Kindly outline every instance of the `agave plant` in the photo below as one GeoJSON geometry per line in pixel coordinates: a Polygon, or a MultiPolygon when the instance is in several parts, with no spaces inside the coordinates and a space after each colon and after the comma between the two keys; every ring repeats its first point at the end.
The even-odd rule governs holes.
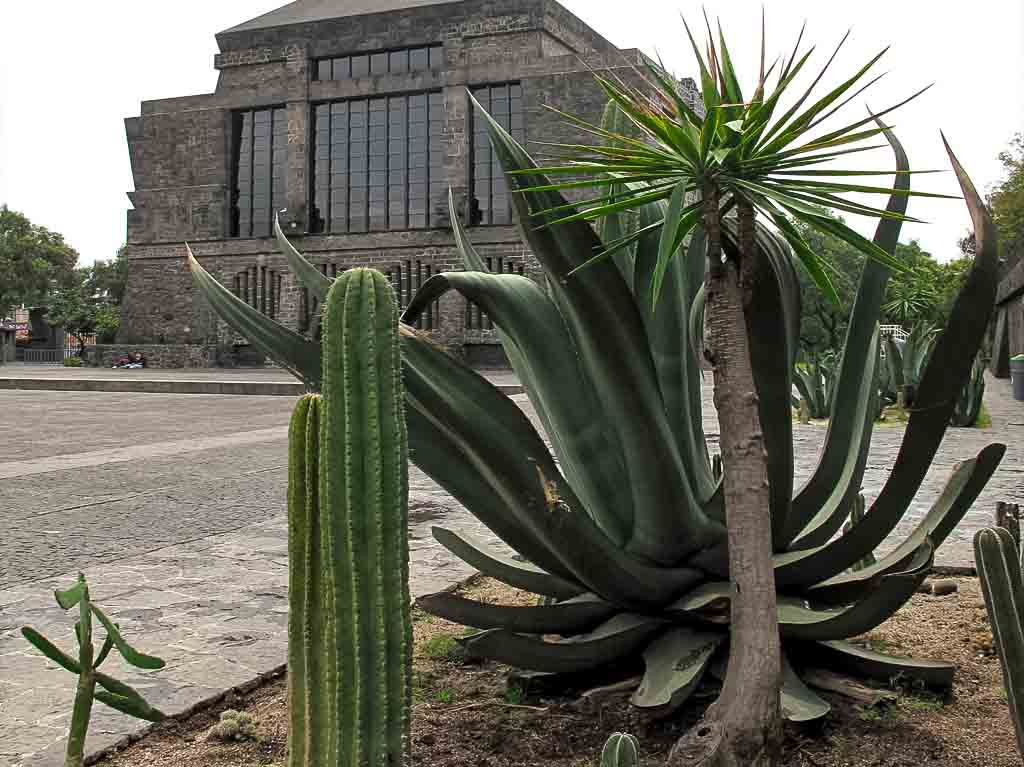
{"type": "MultiPolygon", "coordinates": [[[[834,353],[826,353],[814,357],[808,361],[797,363],[794,372],[794,382],[801,398],[807,402],[810,417],[816,419],[828,419],[832,409],[838,365],[834,353]]],[[[799,398],[793,396],[794,407],[799,407],[799,398]]]]}
{"type": "Polygon", "coordinates": [[[951,425],[959,427],[974,427],[978,422],[982,409],[985,391],[985,373],[986,365],[980,357],[975,362],[970,379],[960,392],[951,420],[951,425]]]}
{"type": "Polygon", "coordinates": [[[902,399],[904,405],[908,407],[913,406],[926,365],[936,340],[936,328],[922,322],[913,327],[902,346],[891,336],[886,336],[886,350],[887,384],[893,388],[886,392],[886,399],[891,398],[895,401],[902,399]]]}
{"type": "MultiPolygon", "coordinates": [[[[523,558],[510,558],[455,529],[434,528],[435,539],[466,562],[501,582],[549,598],[534,606],[497,606],[442,592],[419,600],[427,611],[482,630],[463,640],[468,652],[525,669],[552,673],[628,669],[631,661],[645,665],[644,677],[631,702],[644,709],[665,713],[684,703],[716,656],[727,655],[730,596],[722,487],[709,456],[702,427],[698,342],[704,262],[698,258],[668,260],[656,314],[648,299],[654,263],[661,257],[659,235],[640,236],[632,263],[603,259],[575,272],[606,246],[585,220],[537,228],[532,214],[568,204],[548,183],[528,154],[495,122],[487,120],[492,142],[506,172],[521,233],[547,275],[548,290],[523,276],[488,273],[452,206],[453,234],[468,271],[439,274],[424,284],[403,315],[402,351],[411,459],[523,558]],[[551,441],[550,450],[517,404],[411,326],[427,306],[451,289],[483,308],[499,328],[504,347],[551,441]]],[[[896,675],[937,685],[950,685],[954,668],[938,661],[886,657],[846,641],[882,623],[910,598],[929,570],[934,552],[972,504],[1000,462],[1006,447],[993,444],[958,466],[931,510],[901,545],[869,566],[853,571],[895,528],[914,499],[946,430],[958,391],[984,334],[996,289],[997,267],[991,224],[968,177],[950,153],[978,232],[979,254],[922,379],[918,401],[889,479],[862,519],[837,537],[860,492],[875,414],[879,340],[877,324],[890,269],[877,259],[865,265],[835,388],[839,401],[816,470],[794,493],[791,393],[799,323],[799,294],[787,243],[764,226],[756,230],[762,265],[749,310],[749,331],[770,471],[771,529],[781,637],[786,655],[781,706],[791,720],[820,719],[830,708],[798,678],[802,664],[830,665],[887,681],[896,675]]],[[[320,345],[266,318],[216,282],[193,258],[192,273],[214,308],[239,332],[316,388],[320,380],[320,345]]],[[[278,241],[300,283],[323,298],[331,283],[296,251],[277,227],[278,241]]],[[[899,221],[891,218],[881,224],[873,245],[891,255],[898,239],[899,221]]],[[[655,201],[639,209],[641,228],[665,218],[665,204],[655,201]]],[[[906,156],[890,132],[899,170],[906,170],[906,156]]],[[[699,229],[687,247],[701,251],[699,229]]]]}

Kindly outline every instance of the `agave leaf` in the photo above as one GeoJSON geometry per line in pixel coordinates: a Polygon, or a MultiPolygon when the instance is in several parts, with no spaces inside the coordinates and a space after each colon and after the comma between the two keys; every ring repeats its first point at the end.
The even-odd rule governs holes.
{"type": "MultiPolygon", "coordinates": [[[[655,311],[648,299],[651,293],[654,268],[660,256],[660,238],[651,233],[640,239],[637,246],[633,293],[644,323],[656,369],[666,417],[676,438],[685,469],[700,501],[704,504],[714,494],[717,483],[712,476],[703,425],[700,359],[702,355],[692,344],[687,330],[691,305],[702,286],[705,266],[705,238],[702,230],[698,226],[693,232],[685,254],[670,259],[665,273],[661,298],[655,311]]],[[[652,203],[638,209],[641,229],[666,216],[666,204],[652,203]]]]}
{"type": "Polygon", "coordinates": [[[125,660],[132,665],[143,669],[154,670],[163,668],[166,664],[162,659],[139,652],[123,639],[119,629],[99,607],[91,605],[92,612],[104,627],[109,637],[125,660]]]}
{"type": "MultiPolygon", "coordinates": [[[[548,572],[570,581],[575,579],[548,545],[522,522],[516,507],[524,502],[518,489],[504,476],[495,474],[473,449],[467,434],[453,430],[443,414],[448,408],[459,411],[460,403],[467,400],[488,404],[508,399],[489,382],[448,356],[414,331],[404,326],[401,338],[410,459],[476,515],[487,527],[512,548],[548,572]],[[428,360],[436,355],[445,355],[434,360],[427,372],[412,363],[421,356],[428,360]],[[432,383],[431,375],[441,376],[432,383]]],[[[492,413],[496,421],[509,417],[511,425],[490,426],[497,429],[511,428],[513,435],[533,425],[520,423],[517,417],[500,407],[492,413]]],[[[501,441],[496,441],[491,450],[501,452],[505,449],[501,441]]],[[[469,417],[464,410],[462,417],[469,417]]]]}
{"type": "Polygon", "coordinates": [[[22,636],[48,658],[63,668],[75,674],[81,673],[81,667],[78,661],[67,654],[34,629],[26,626],[21,629],[22,636]]]}
{"type": "Polygon", "coordinates": [[[190,249],[186,246],[190,268],[197,287],[220,317],[262,351],[312,388],[319,388],[321,377],[320,349],[318,344],[276,322],[238,298],[209,274],[194,257],[190,249]]]}
{"type": "Polygon", "coordinates": [[[437,541],[460,559],[488,576],[514,587],[559,600],[565,600],[580,595],[584,589],[576,584],[553,575],[529,563],[517,561],[490,549],[486,545],[464,532],[459,532],[433,526],[432,534],[437,541]]]}
{"type": "MultiPolygon", "coordinates": [[[[779,597],[777,606],[780,631],[784,638],[808,640],[823,640],[847,638],[869,631],[887,619],[913,595],[930,570],[934,555],[934,546],[927,540],[915,554],[906,571],[884,575],[862,600],[848,607],[833,609],[811,608],[803,598],[788,596],[779,597]]],[[[687,618],[720,623],[728,623],[728,613],[723,609],[731,598],[732,586],[727,582],[710,582],[697,587],[673,604],[667,611],[687,618]]]]}
{"type": "Polygon", "coordinates": [[[586,671],[628,657],[664,628],[664,621],[646,616],[629,613],[620,613],[590,633],[569,640],[552,642],[499,629],[488,631],[460,640],[469,654],[527,669],[558,673],[586,671]]]}
{"type": "MultiPolygon", "coordinates": [[[[830,604],[849,603],[859,599],[874,586],[878,577],[904,568],[926,540],[930,540],[936,548],[940,546],[974,503],[999,465],[1006,450],[1006,445],[994,444],[986,447],[974,458],[958,465],[940,495],[926,516],[902,544],[874,564],[851,573],[843,573],[810,587],[806,593],[811,600],[830,604]]],[[[827,559],[831,552],[826,552],[823,558],[827,559]]]]}
{"type": "MultiPolygon", "coordinates": [[[[500,501],[512,514],[519,529],[527,532],[529,539],[544,544],[541,552],[520,550],[522,554],[550,572],[578,582],[617,605],[653,606],[699,581],[702,575],[693,569],[657,567],[643,563],[613,544],[580,508],[575,493],[560,474],[544,444],[520,408],[472,370],[412,332],[404,330],[402,345],[405,383],[410,410],[415,410],[446,438],[449,454],[441,453],[443,461],[452,461],[451,454],[468,463],[492,489],[492,506],[500,501]],[[560,545],[565,540],[574,541],[572,546],[560,545]],[[554,559],[554,569],[546,563],[554,559]]],[[[436,481],[446,487],[448,470],[442,462],[436,481]]],[[[413,457],[419,465],[435,460],[428,456],[413,457]]],[[[485,524],[490,524],[479,507],[471,506],[485,524]]],[[[423,450],[440,450],[436,444],[424,446],[423,450]]]]}
{"type": "Polygon", "coordinates": [[[897,391],[903,388],[906,382],[904,373],[905,367],[902,352],[892,336],[886,336],[886,363],[890,379],[897,391]]]}
{"type": "Polygon", "coordinates": [[[687,627],[673,627],[651,643],[644,651],[643,655],[646,669],[640,686],[631,697],[632,704],[642,709],[657,710],[658,715],[667,715],[683,705],[698,685],[714,652],[725,639],[725,634],[696,631],[687,627]]]}
{"type": "MultiPolygon", "coordinates": [[[[874,259],[866,259],[849,324],[834,399],[845,406],[836,408],[830,421],[821,457],[814,472],[794,498],[792,512],[784,542],[788,546],[828,502],[844,473],[849,474],[850,465],[855,466],[863,446],[863,439],[871,440],[860,407],[850,407],[850,403],[860,403],[865,396],[863,384],[864,371],[871,362],[877,323],[891,271],[888,267],[874,259]]],[[[899,219],[880,219],[873,242],[884,251],[894,254],[902,224],[899,219]]],[[[909,189],[909,162],[900,143],[892,131],[887,129],[885,134],[894,152],[897,172],[894,188],[909,189]]],[[[891,213],[902,214],[906,212],[907,196],[894,194],[890,196],[887,208],[891,213]]],[[[859,489],[863,470],[850,474],[849,482],[859,489]]],[[[879,127],[887,127],[878,119],[879,127]]]]}
{"type": "Polygon", "coordinates": [[[953,664],[938,661],[890,656],[872,651],[845,641],[834,640],[822,642],[801,643],[793,645],[795,651],[805,663],[833,668],[842,673],[853,674],[889,684],[897,678],[925,684],[931,688],[948,689],[952,684],[956,668],[953,664]]]}
{"type": "Polygon", "coordinates": [[[956,300],[946,328],[936,342],[915,399],[915,406],[906,429],[901,447],[888,479],[867,516],[868,525],[859,526],[884,531],[883,536],[894,527],[917,492],[929,468],[948,426],[959,392],[969,378],[974,359],[981,344],[994,308],[998,281],[998,247],[995,227],[979,195],[947,144],[947,150],[973,220],[977,246],[974,263],[956,300]]]}
{"type": "Polygon", "coordinates": [[[780,702],[783,715],[788,721],[798,723],[805,723],[819,720],[827,716],[831,710],[831,706],[806,686],[793,669],[787,657],[787,653],[782,654],[782,685],[780,691],[780,702]]]}
{"type": "Polygon", "coordinates": [[[327,294],[333,282],[295,249],[281,229],[278,216],[275,212],[274,225],[274,231],[277,243],[285,257],[291,270],[301,285],[308,290],[322,303],[326,300],[327,294]]]}
{"type": "MultiPolygon", "coordinates": [[[[876,366],[880,364],[878,352],[878,337],[876,331],[869,353],[867,367],[863,370],[857,397],[853,402],[842,403],[833,394],[831,405],[832,418],[837,418],[839,411],[845,408],[853,409],[861,421],[861,428],[852,432],[846,460],[831,492],[824,500],[818,512],[808,520],[796,539],[788,546],[789,550],[800,550],[819,546],[830,540],[842,526],[854,501],[859,493],[870,450],[871,438],[878,407],[878,393],[875,381],[876,366]]],[[[805,509],[800,509],[801,514],[807,513],[805,509]]]]}
{"type": "Polygon", "coordinates": [[[469,626],[480,629],[502,629],[516,633],[573,635],[587,632],[611,618],[618,612],[616,608],[592,594],[585,594],[556,604],[525,606],[494,605],[464,598],[448,592],[440,592],[418,598],[416,604],[431,614],[464,626],[469,626]]]}
{"type": "Polygon", "coordinates": [[[569,275],[602,248],[592,228],[583,221],[552,226],[549,215],[533,222],[531,211],[544,211],[566,203],[564,198],[556,192],[522,192],[518,191],[547,182],[525,151],[474,101],[487,124],[493,147],[503,166],[521,234],[548,274],[553,298],[574,341],[582,365],[612,423],[626,463],[635,509],[646,509],[646,513],[635,516],[630,551],[663,564],[671,564],[721,538],[725,531],[706,517],[687,478],[675,440],[664,414],[653,361],[641,318],[616,264],[606,260],[569,275]]]}
{"type": "Polygon", "coordinates": [[[451,289],[483,308],[502,331],[504,346],[536,406],[570,484],[583,502],[580,510],[590,515],[605,534],[619,547],[625,544],[631,532],[633,517],[632,500],[618,443],[610,439],[590,383],[580,371],[574,348],[557,309],[537,283],[523,276],[507,274],[489,274],[474,271],[444,273],[431,277],[422,285],[403,316],[404,322],[413,323],[423,309],[451,289]]]}

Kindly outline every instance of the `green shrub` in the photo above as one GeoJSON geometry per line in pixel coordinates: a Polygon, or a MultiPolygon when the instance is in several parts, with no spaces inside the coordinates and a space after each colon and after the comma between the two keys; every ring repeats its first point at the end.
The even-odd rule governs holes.
{"type": "Polygon", "coordinates": [[[72,367],[77,368],[83,366],[83,361],[81,357],[75,356],[70,357],[65,357],[63,361],[63,367],[72,367]]]}

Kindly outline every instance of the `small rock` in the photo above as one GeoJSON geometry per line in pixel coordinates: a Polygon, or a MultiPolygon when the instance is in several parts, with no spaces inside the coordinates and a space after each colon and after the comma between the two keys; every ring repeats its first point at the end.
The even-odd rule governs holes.
{"type": "Polygon", "coordinates": [[[941,580],[933,582],[931,592],[935,596],[946,596],[957,592],[959,587],[957,582],[953,580],[941,580]]]}

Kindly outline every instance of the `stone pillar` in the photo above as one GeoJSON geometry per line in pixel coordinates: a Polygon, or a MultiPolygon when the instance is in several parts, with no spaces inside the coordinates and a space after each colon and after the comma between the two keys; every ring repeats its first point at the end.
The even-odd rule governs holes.
{"type": "Polygon", "coordinates": [[[309,97],[310,83],[309,61],[306,46],[292,45],[286,51],[286,64],[290,85],[286,104],[288,157],[287,164],[287,217],[282,220],[286,233],[294,237],[306,232],[308,226],[307,215],[308,194],[307,164],[309,129],[308,125],[310,109],[309,97]]]}

